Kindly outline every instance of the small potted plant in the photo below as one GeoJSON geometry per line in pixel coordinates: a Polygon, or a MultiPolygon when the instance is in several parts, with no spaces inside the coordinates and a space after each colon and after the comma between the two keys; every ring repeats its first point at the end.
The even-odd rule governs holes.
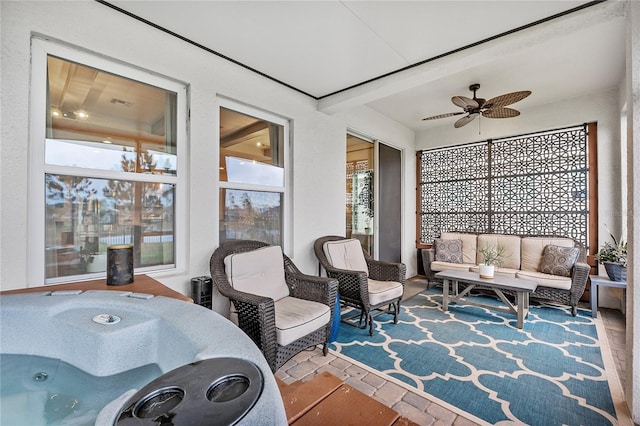
{"type": "Polygon", "coordinates": [[[477,250],[482,256],[482,263],[479,264],[479,272],[480,278],[494,278],[495,266],[499,266],[502,264],[502,260],[505,254],[505,247],[500,245],[495,246],[487,243],[482,247],[477,250]]]}
{"type": "Polygon", "coordinates": [[[610,233],[611,238],[613,242],[608,241],[603,245],[595,256],[596,260],[600,263],[604,265],[607,274],[612,281],[626,281],[627,253],[627,243],[622,240],[622,238],[618,240],[610,233]]]}

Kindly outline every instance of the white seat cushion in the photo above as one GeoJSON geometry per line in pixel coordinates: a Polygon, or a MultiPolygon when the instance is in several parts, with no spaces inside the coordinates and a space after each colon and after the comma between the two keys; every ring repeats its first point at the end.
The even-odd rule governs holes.
{"type": "Polygon", "coordinates": [[[323,326],[327,325],[331,318],[331,313],[328,305],[316,302],[287,296],[275,302],[274,306],[277,341],[279,345],[285,346],[304,336],[309,334],[323,326]]]}
{"type": "Polygon", "coordinates": [[[370,279],[368,279],[368,291],[370,304],[374,306],[379,304],[399,298],[403,295],[403,287],[401,283],[392,281],[381,281],[370,279]]]}
{"type": "MultiPolygon", "coordinates": [[[[520,270],[510,268],[496,267],[494,269],[494,274],[499,276],[512,277],[516,277],[516,275],[519,271],[520,270]]],[[[474,266],[469,269],[470,273],[471,272],[479,273],[479,266],[474,266]]]]}
{"type": "Polygon", "coordinates": [[[323,246],[323,251],[329,262],[335,268],[354,271],[362,271],[369,275],[368,267],[359,241],[355,239],[344,239],[346,240],[331,241],[325,242],[323,246]]]}
{"type": "Polygon", "coordinates": [[[248,252],[232,254],[224,258],[225,272],[231,285],[234,289],[244,292],[270,298],[277,301],[289,295],[289,290],[285,280],[283,257],[281,248],[278,246],[269,246],[248,252]]]}
{"type": "Polygon", "coordinates": [[[528,271],[519,271],[516,275],[517,278],[527,279],[537,282],[539,286],[547,287],[565,290],[570,290],[571,288],[572,279],[569,277],[560,276],[556,275],[546,274],[540,272],[528,271]]]}
{"type": "Polygon", "coordinates": [[[446,270],[450,270],[467,271],[476,265],[472,263],[453,263],[447,262],[433,261],[430,265],[432,271],[438,272],[446,270]]]}

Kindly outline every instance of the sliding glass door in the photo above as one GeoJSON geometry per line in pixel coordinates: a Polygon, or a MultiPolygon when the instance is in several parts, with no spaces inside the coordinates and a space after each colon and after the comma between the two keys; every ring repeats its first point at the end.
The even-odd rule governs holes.
{"type": "Polygon", "coordinates": [[[363,248],[377,259],[396,262],[401,262],[402,210],[402,152],[383,143],[348,134],[347,138],[346,191],[346,237],[360,240],[363,248]]]}

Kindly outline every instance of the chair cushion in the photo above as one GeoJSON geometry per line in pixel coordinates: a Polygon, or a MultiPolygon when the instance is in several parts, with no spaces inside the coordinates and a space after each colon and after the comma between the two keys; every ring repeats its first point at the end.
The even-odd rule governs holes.
{"type": "Polygon", "coordinates": [[[542,258],[542,253],[545,247],[550,244],[565,247],[573,247],[574,243],[572,239],[566,238],[536,237],[523,237],[521,241],[521,270],[539,272],[542,258]]]}
{"type": "Polygon", "coordinates": [[[403,286],[401,283],[392,281],[381,281],[370,279],[368,279],[368,285],[369,301],[372,306],[379,305],[379,304],[397,299],[403,295],[403,286]]]}
{"type": "Polygon", "coordinates": [[[230,283],[233,288],[240,291],[270,298],[277,301],[289,295],[289,290],[285,280],[284,265],[282,251],[279,246],[269,246],[248,252],[232,254],[224,258],[225,272],[230,283]]]}
{"type": "Polygon", "coordinates": [[[437,261],[455,263],[459,264],[463,262],[463,258],[462,249],[463,247],[461,239],[453,239],[449,240],[437,238],[434,240],[435,252],[435,260],[437,261]]]}
{"type": "Polygon", "coordinates": [[[276,332],[278,345],[285,346],[306,335],[328,324],[331,318],[331,313],[328,305],[316,302],[287,296],[274,303],[276,332]]]}
{"type": "Polygon", "coordinates": [[[324,242],[323,249],[324,253],[331,265],[336,268],[354,271],[364,271],[368,276],[369,272],[365,257],[364,256],[360,242],[356,239],[343,239],[345,240],[331,241],[324,242]]]}
{"type": "Polygon", "coordinates": [[[550,244],[544,248],[540,267],[540,271],[543,273],[569,277],[571,276],[572,269],[579,255],[579,249],[576,247],[562,247],[550,244]]]}
{"type": "Polygon", "coordinates": [[[519,271],[516,275],[517,278],[528,279],[537,282],[539,286],[549,287],[564,290],[570,290],[571,288],[572,279],[569,277],[564,277],[556,275],[546,274],[540,272],[530,271],[519,271]]]}

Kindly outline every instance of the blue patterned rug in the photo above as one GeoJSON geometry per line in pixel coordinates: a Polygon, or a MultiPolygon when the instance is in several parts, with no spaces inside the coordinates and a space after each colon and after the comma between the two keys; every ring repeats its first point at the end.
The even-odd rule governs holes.
{"type": "MultiPolygon", "coordinates": [[[[551,305],[533,305],[522,330],[516,329],[516,316],[467,305],[451,305],[449,312],[442,312],[442,290],[435,287],[403,302],[398,324],[386,320],[389,316],[378,316],[374,336],[368,336],[368,330],[341,325],[337,338],[330,346],[334,351],[389,377],[395,382],[411,386],[437,402],[444,403],[470,414],[472,419],[494,424],[503,422],[536,425],[617,425],[618,421],[610,379],[617,385],[617,372],[605,369],[603,349],[596,325],[588,310],[580,310],[577,317],[570,316],[570,308],[551,305]]],[[[500,303],[493,298],[484,297],[483,303],[500,303]]]]}

